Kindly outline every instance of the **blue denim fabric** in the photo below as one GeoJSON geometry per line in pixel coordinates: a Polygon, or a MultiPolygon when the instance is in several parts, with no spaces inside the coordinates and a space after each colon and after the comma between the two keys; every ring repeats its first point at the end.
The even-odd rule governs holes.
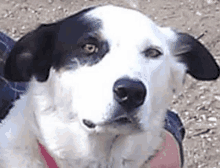
{"type": "Polygon", "coordinates": [[[20,94],[21,94],[25,91],[26,85],[25,83],[20,83],[7,81],[3,76],[3,69],[5,61],[9,53],[13,47],[15,42],[9,37],[3,33],[0,32],[0,121],[5,118],[9,111],[13,106],[13,104],[14,100],[18,99],[20,94]]]}
{"type": "Polygon", "coordinates": [[[182,142],[184,138],[185,134],[185,129],[178,115],[175,113],[169,110],[167,110],[167,113],[165,119],[165,123],[164,128],[168,131],[174,136],[178,143],[180,148],[178,149],[180,149],[181,165],[183,167],[184,160],[183,149],[182,142]]]}

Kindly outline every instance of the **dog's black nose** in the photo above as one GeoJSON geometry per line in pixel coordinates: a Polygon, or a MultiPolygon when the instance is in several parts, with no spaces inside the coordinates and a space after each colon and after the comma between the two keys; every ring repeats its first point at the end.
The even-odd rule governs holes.
{"type": "Polygon", "coordinates": [[[138,107],[143,104],[144,100],[145,100],[146,92],[147,92],[146,89],[145,85],[140,81],[127,78],[122,78],[118,80],[117,80],[114,85],[113,87],[114,97],[117,102],[122,106],[130,110],[138,107]]]}

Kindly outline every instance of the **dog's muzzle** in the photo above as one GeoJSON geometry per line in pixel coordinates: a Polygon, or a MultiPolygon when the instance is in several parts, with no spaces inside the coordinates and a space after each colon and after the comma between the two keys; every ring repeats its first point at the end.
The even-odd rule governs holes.
{"type": "MultiPolygon", "coordinates": [[[[122,79],[118,79],[114,84],[113,89],[114,98],[115,100],[123,110],[122,109],[123,112],[118,115],[114,116],[111,120],[111,122],[123,124],[130,123],[132,122],[130,118],[127,116],[132,115],[129,113],[132,113],[136,110],[133,110],[137,108],[143,104],[147,93],[145,85],[139,80],[136,80],[128,78],[120,78],[122,79]]],[[[91,129],[96,127],[96,124],[89,120],[85,120],[84,118],[83,123],[86,127],[87,127],[91,129]]]]}

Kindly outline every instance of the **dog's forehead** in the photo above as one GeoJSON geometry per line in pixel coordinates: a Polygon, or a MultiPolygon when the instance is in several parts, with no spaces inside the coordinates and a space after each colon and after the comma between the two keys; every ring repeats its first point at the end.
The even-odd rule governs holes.
{"type": "Polygon", "coordinates": [[[104,36],[108,39],[117,39],[126,40],[129,38],[133,40],[138,40],[139,43],[141,39],[142,40],[149,40],[152,42],[151,40],[157,40],[157,37],[164,36],[161,32],[159,27],[151,20],[145,15],[138,11],[110,5],[106,5],[108,6],[103,6],[95,8],[87,13],[85,16],[89,19],[90,18],[94,18],[99,19],[102,25],[102,32],[104,32],[104,36]]]}
{"type": "Polygon", "coordinates": [[[125,25],[123,26],[128,26],[129,23],[129,26],[136,25],[136,26],[143,25],[143,22],[147,24],[150,26],[154,25],[153,21],[148,18],[147,16],[140,12],[136,10],[126,8],[118,7],[119,6],[105,5],[107,6],[103,6],[97,7],[92,10],[88,11],[88,13],[86,13],[86,16],[94,17],[99,19],[105,24],[118,26],[119,27],[125,25]]]}

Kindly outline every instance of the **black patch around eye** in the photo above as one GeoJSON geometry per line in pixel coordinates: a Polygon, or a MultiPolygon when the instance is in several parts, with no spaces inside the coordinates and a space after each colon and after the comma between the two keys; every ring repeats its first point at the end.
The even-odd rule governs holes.
{"type": "Polygon", "coordinates": [[[95,39],[90,40],[86,39],[81,41],[80,42],[80,43],[74,46],[74,44],[71,48],[73,49],[71,51],[67,53],[65,59],[62,61],[64,65],[67,69],[74,69],[78,67],[78,65],[83,66],[81,65],[86,65],[90,66],[94,65],[100,61],[101,61],[103,57],[107,54],[109,50],[109,46],[107,41],[99,41],[98,39],[94,40],[95,39]],[[94,52],[91,53],[85,52],[84,46],[88,44],[91,44],[95,46],[96,47],[94,52]]]}
{"type": "Polygon", "coordinates": [[[84,45],[83,44],[82,49],[84,52],[85,53],[89,56],[98,52],[99,48],[94,44],[90,43],[88,43],[84,45]]]}
{"type": "Polygon", "coordinates": [[[81,47],[81,54],[83,54],[84,56],[84,54],[89,56],[95,53],[97,53],[97,52],[101,46],[100,47],[101,42],[98,38],[92,37],[83,37],[78,40],[77,48],[79,48],[80,49],[81,47]],[[94,49],[94,52],[91,51],[94,49]]]}
{"type": "Polygon", "coordinates": [[[145,56],[145,57],[150,58],[157,58],[162,55],[162,52],[155,48],[149,48],[147,49],[143,52],[145,56]]]}
{"type": "MultiPolygon", "coordinates": [[[[105,41],[99,41],[101,42],[97,42],[92,44],[95,45],[96,49],[95,50],[93,53],[89,53],[85,52],[85,50],[81,48],[81,51],[80,52],[75,55],[77,55],[77,59],[78,59],[81,65],[86,65],[84,64],[91,66],[99,62],[104,56],[105,55],[108,53],[109,49],[108,43],[105,41]]],[[[88,42],[87,44],[89,44],[88,42]]]]}
{"type": "Polygon", "coordinates": [[[91,66],[99,62],[109,50],[109,46],[107,40],[102,38],[100,31],[102,27],[102,23],[101,20],[94,18],[90,18],[82,16],[78,16],[76,17],[71,17],[59,23],[60,24],[56,27],[58,32],[56,38],[55,45],[53,53],[53,58],[55,59],[52,66],[57,70],[62,68],[69,69],[74,69],[80,65],[86,65],[91,66]],[[88,44],[94,44],[96,47],[94,52],[87,52],[82,48],[88,44]]]}

